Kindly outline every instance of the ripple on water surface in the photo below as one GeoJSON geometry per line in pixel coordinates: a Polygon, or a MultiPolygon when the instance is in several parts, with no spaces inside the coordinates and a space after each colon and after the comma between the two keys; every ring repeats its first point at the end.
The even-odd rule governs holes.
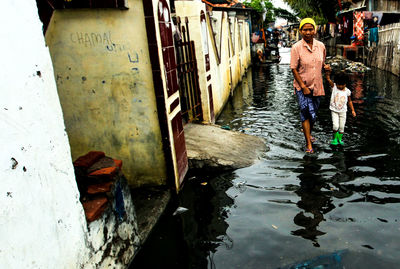
{"type": "Polygon", "coordinates": [[[143,268],[162,268],[147,266],[160,260],[158,266],[165,266],[170,258],[174,268],[287,268],[397,268],[400,261],[398,254],[400,250],[400,168],[399,125],[400,93],[398,78],[376,70],[353,76],[348,86],[352,91],[357,118],[348,117],[344,138],[345,146],[331,147],[329,143],[332,135],[330,113],[328,106],[329,96],[322,99],[318,119],[314,129],[316,155],[304,154],[304,141],[292,84],[293,78],[289,66],[272,65],[261,67],[254,67],[245,78],[253,88],[237,88],[216,123],[229,126],[234,130],[262,137],[266,140],[270,149],[263,158],[252,166],[221,174],[196,175],[191,180],[187,180],[179,196],[179,205],[189,209],[184,214],[169,218],[161,225],[166,231],[156,238],[143,268]],[[154,251],[160,244],[160,238],[172,232],[181,226],[180,242],[173,241],[160,251],[154,251]],[[156,253],[162,253],[163,259],[154,259],[156,253]],[[300,267],[306,264],[310,267],[300,267]]]}
{"type": "MultiPolygon", "coordinates": [[[[385,129],[389,122],[395,123],[398,116],[393,114],[393,107],[399,107],[399,100],[383,102],[381,98],[373,100],[369,103],[358,102],[355,109],[361,111],[356,119],[349,118],[344,138],[345,146],[333,148],[328,144],[331,138],[331,126],[327,100],[322,100],[319,119],[315,134],[318,140],[315,145],[318,154],[308,156],[304,154],[303,136],[300,130],[296,101],[291,94],[291,77],[288,71],[281,67],[269,67],[268,74],[279,82],[265,84],[263,80],[258,80],[257,70],[253,72],[257,109],[244,107],[235,120],[243,125],[234,125],[234,129],[241,130],[246,129],[246,133],[262,136],[267,140],[270,150],[262,161],[250,167],[235,171],[235,181],[240,182],[241,190],[235,197],[235,219],[226,218],[229,228],[230,236],[235,246],[228,251],[217,251],[214,257],[219,256],[218,261],[228,259],[228,255],[237,254],[235,261],[239,264],[246,264],[253,268],[275,268],[301,260],[305,257],[315,257],[342,249],[346,250],[342,265],[348,268],[370,268],[374,264],[394,264],[398,259],[395,253],[400,250],[400,246],[389,242],[400,240],[400,218],[396,208],[399,202],[399,169],[393,161],[399,158],[390,148],[398,146],[389,139],[395,128],[391,126],[385,129]],[[375,119],[371,120],[371,108],[375,114],[375,119]],[[258,260],[250,262],[249,256],[258,260]]],[[[223,120],[225,116],[236,109],[228,106],[219,119],[220,123],[231,124],[223,120]]],[[[236,263],[224,261],[223,264],[232,266],[236,263]]],[[[400,132],[398,124],[395,132],[400,132]]],[[[369,89],[364,89],[366,96],[369,89]]]]}

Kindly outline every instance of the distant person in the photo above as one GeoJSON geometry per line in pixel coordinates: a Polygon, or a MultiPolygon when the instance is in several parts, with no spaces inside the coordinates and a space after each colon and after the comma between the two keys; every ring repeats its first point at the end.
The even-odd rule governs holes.
{"type": "Polygon", "coordinates": [[[376,16],[374,16],[373,19],[372,23],[371,23],[369,31],[369,35],[368,39],[370,43],[370,46],[374,46],[376,47],[379,41],[378,28],[379,26],[378,21],[378,17],[376,16]]]}
{"type": "Polygon", "coordinates": [[[297,97],[300,110],[300,118],[302,122],[302,129],[306,142],[306,153],[314,153],[312,143],[316,140],[311,135],[312,130],[315,123],[320,102],[320,97],[325,95],[323,84],[322,69],[330,70],[330,65],[325,65],[326,51],[324,44],[314,38],[316,31],[316,24],[314,20],[310,18],[305,18],[300,23],[299,29],[302,36],[301,40],[297,42],[292,46],[291,53],[290,67],[294,77],[294,83],[293,83],[297,97]]]}
{"type": "Polygon", "coordinates": [[[343,138],[345,123],[346,123],[347,105],[350,107],[353,118],[357,116],[351,99],[351,91],[346,87],[347,81],[347,75],[342,71],[335,75],[334,79],[335,83],[330,79],[330,71],[326,72],[326,78],[330,85],[332,89],[331,97],[330,102],[330,108],[332,117],[333,133],[333,138],[331,141],[331,145],[343,145],[342,136],[343,138]]]}
{"type": "Polygon", "coordinates": [[[274,45],[278,46],[278,45],[280,38],[281,35],[279,30],[276,28],[275,28],[272,33],[272,41],[274,45]]]}

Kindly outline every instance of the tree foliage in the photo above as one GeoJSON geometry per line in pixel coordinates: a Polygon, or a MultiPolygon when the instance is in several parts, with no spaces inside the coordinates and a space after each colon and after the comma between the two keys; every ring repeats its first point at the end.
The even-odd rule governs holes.
{"type": "Polygon", "coordinates": [[[270,1],[271,0],[246,0],[243,4],[248,7],[250,7],[254,9],[258,13],[257,17],[255,21],[259,21],[260,20],[265,16],[265,18],[263,22],[266,23],[274,22],[277,16],[278,17],[283,18],[288,20],[292,22],[296,21],[296,15],[291,13],[285,9],[277,8],[276,9],[270,1]]]}
{"type": "Polygon", "coordinates": [[[252,8],[259,13],[259,19],[262,18],[265,13],[265,22],[271,22],[275,20],[274,15],[274,8],[272,4],[269,0],[246,0],[243,4],[248,7],[250,7],[252,8]]]}
{"type": "Polygon", "coordinates": [[[246,0],[243,4],[248,7],[250,7],[257,11],[257,12],[262,13],[265,11],[267,11],[273,7],[271,2],[268,1],[270,0],[252,0],[250,1],[246,0]]]}
{"type": "Polygon", "coordinates": [[[314,18],[317,24],[324,24],[328,22],[334,22],[335,20],[336,14],[339,9],[338,1],[334,0],[335,1],[329,0],[282,0],[285,2],[297,13],[297,16],[301,18],[310,17],[314,18]]]}
{"type": "Polygon", "coordinates": [[[285,19],[289,22],[297,22],[298,20],[296,15],[292,13],[285,9],[280,8],[276,8],[275,7],[274,12],[275,17],[277,17],[285,19]]]}
{"type": "Polygon", "coordinates": [[[262,22],[262,18],[265,17],[264,23],[274,22],[277,16],[278,17],[286,19],[290,22],[294,22],[298,21],[298,18],[312,17],[316,22],[318,24],[324,24],[328,22],[335,22],[336,18],[336,14],[339,8],[338,0],[282,0],[285,2],[294,10],[295,14],[293,14],[288,11],[284,9],[274,7],[270,0],[245,0],[244,5],[252,8],[259,14],[255,15],[255,21],[262,22]]]}

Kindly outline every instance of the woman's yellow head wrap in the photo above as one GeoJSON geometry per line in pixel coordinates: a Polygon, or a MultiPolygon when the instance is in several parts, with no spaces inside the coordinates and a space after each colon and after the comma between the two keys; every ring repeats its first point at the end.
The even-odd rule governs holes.
{"type": "Polygon", "coordinates": [[[317,27],[315,21],[311,18],[303,18],[305,19],[301,20],[299,28],[301,30],[305,23],[306,24],[308,23],[313,25],[315,30],[316,30],[317,27]]]}

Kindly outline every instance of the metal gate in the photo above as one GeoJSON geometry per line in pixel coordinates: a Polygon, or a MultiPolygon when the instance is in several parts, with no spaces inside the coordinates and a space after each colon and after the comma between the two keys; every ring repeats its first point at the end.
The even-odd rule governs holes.
{"type": "Polygon", "coordinates": [[[179,16],[176,20],[178,28],[181,34],[181,38],[176,43],[175,47],[177,58],[177,64],[179,87],[181,106],[181,112],[184,123],[195,121],[202,121],[203,119],[202,108],[201,103],[199,83],[194,41],[190,40],[190,37],[187,17],[185,17],[185,25],[183,25],[179,16]]]}

